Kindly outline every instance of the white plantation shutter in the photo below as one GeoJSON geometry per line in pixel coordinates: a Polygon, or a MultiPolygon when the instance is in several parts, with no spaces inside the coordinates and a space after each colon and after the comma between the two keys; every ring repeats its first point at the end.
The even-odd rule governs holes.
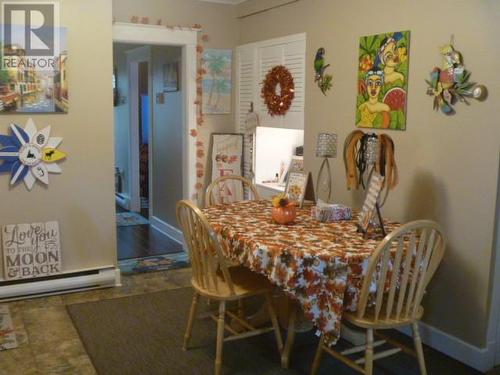
{"type": "Polygon", "coordinates": [[[304,129],[305,80],[306,34],[298,34],[286,37],[258,42],[244,45],[237,48],[237,109],[237,117],[238,127],[241,131],[244,126],[244,121],[250,107],[250,102],[254,102],[254,110],[258,113],[261,126],[298,129],[304,129]],[[261,83],[270,69],[278,65],[283,65],[288,68],[294,78],[295,90],[295,96],[290,109],[285,116],[278,116],[272,117],[268,115],[267,109],[261,97],[261,83]]]}
{"type": "Polygon", "coordinates": [[[257,61],[258,77],[258,81],[256,86],[258,99],[258,105],[257,109],[261,126],[272,127],[282,127],[282,116],[277,116],[273,117],[269,115],[265,104],[263,98],[260,97],[262,87],[262,83],[269,71],[274,67],[279,65],[283,65],[283,45],[270,45],[272,46],[256,48],[258,57],[257,61]]]}
{"type": "Polygon", "coordinates": [[[304,129],[304,115],[305,93],[305,40],[285,44],[284,49],[283,65],[288,68],[294,78],[295,96],[289,111],[283,120],[283,127],[299,129],[304,129]]]}
{"type": "Polygon", "coordinates": [[[244,138],[243,155],[243,176],[252,180],[251,171],[251,167],[253,163],[251,152],[253,145],[253,136],[246,133],[245,125],[246,119],[252,103],[256,100],[254,99],[255,71],[255,62],[256,52],[254,48],[242,47],[237,48],[236,58],[237,84],[237,95],[236,106],[237,126],[238,132],[245,134],[244,138]]]}

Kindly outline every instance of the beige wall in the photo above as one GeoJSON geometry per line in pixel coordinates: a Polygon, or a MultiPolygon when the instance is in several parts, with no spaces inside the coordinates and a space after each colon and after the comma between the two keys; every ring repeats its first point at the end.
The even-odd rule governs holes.
{"type": "MultiPolygon", "coordinates": [[[[112,17],[111,0],[62,0],[61,5],[61,24],[68,28],[68,45],[69,57],[68,68],[70,105],[68,114],[49,115],[39,114],[32,116],[38,127],[52,125],[52,135],[64,137],[60,148],[69,154],[67,160],[60,164],[64,172],[60,175],[51,175],[49,188],[37,183],[32,192],[28,192],[23,184],[10,189],[8,175],[0,175],[0,224],[20,223],[55,220],[60,222],[63,270],[67,271],[116,263],[115,220],[114,216],[112,91],[111,86],[112,62],[111,25],[112,17]]],[[[24,126],[28,115],[0,115],[0,134],[6,134],[10,121],[24,126]]]]}
{"type": "MultiPolygon", "coordinates": [[[[366,0],[352,1],[302,0],[296,3],[243,19],[240,24],[240,44],[300,32],[307,32],[307,73],[305,135],[305,165],[316,174],[320,161],[313,154],[318,131],[336,131],[341,142],[354,129],[358,43],[359,37],[388,31],[411,30],[407,131],[389,133],[395,142],[401,181],[383,209],[384,216],[404,221],[420,218],[435,219],[443,225],[448,237],[446,257],[431,286],[426,301],[425,322],[477,346],[485,345],[493,233],[499,157],[500,127],[498,123],[498,109],[500,82],[498,71],[500,48],[497,37],[500,33],[500,3],[494,0],[484,1],[460,0],[426,1],[390,0],[375,2],[366,0]],[[474,102],[469,107],[458,103],[456,115],[447,117],[432,110],[432,99],[426,95],[426,79],[431,69],[441,63],[437,47],[448,42],[453,32],[456,48],[463,53],[466,66],[472,73],[472,80],[486,84],[491,95],[484,103],[474,102]],[[313,58],[318,47],[326,47],[326,61],[331,64],[334,78],[334,87],[325,98],[313,82],[313,58]]],[[[334,200],[357,206],[361,204],[361,194],[346,191],[342,158],[334,160],[334,200]]]]}
{"type": "MultiPolygon", "coordinates": [[[[130,16],[149,17],[151,23],[155,23],[158,19],[162,20],[163,24],[170,25],[192,26],[199,23],[202,27],[204,33],[208,34],[210,40],[203,45],[207,48],[218,48],[231,49],[237,45],[239,40],[238,25],[236,15],[237,7],[228,5],[209,3],[196,0],[119,0],[113,0],[113,18],[118,22],[130,22],[130,16]]],[[[227,115],[206,115],[203,127],[199,129],[199,139],[205,143],[205,164],[209,152],[210,134],[214,132],[234,132],[234,118],[232,113],[227,115]]],[[[205,185],[208,180],[208,175],[205,175],[205,185]]],[[[231,110],[234,111],[234,102],[231,110]]]]}

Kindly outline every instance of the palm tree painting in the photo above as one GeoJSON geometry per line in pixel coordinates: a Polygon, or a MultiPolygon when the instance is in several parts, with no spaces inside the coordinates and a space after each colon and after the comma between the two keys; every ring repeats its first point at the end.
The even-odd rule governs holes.
{"type": "Polygon", "coordinates": [[[203,65],[205,73],[203,77],[203,112],[206,114],[215,114],[230,113],[231,109],[231,78],[232,56],[232,50],[216,49],[205,49],[203,56],[203,65]]]}

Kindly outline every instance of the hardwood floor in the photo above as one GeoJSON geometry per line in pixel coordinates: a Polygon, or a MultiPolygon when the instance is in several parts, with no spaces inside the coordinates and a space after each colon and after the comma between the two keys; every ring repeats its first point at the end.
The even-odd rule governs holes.
{"type": "MultiPolygon", "coordinates": [[[[120,260],[145,257],[170,253],[174,253],[182,251],[182,246],[161,232],[152,227],[149,225],[144,225],[122,226],[117,227],[117,236],[118,260],[120,260]]],[[[125,212],[125,210],[117,207],[117,212],[125,212]]]]}

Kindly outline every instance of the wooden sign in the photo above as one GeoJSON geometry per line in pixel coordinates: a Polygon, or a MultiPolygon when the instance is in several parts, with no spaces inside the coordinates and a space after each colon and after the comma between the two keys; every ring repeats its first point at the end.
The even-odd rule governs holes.
{"type": "Polygon", "coordinates": [[[370,220],[371,220],[376,209],[383,232],[383,222],[382,222],[377,201],[379,197],[383,185],[384,177],[375,171],[373,171],[370,179],[365,199],[359,216],[358,223],[358,227],[361,232],[366,233],[370,224],[370,220]]]}
{"type": "MultiPolygon", "coordinates": [[[[212,151],[211,155],[212,163],[212,181],[222,176],[231,175],[242,176],[243,172],[243,149],[244,139],[243,134],[229,133],[212,133],[212,151]]],[[[244,191],[241,183],[233,180],[228,180],[219,184],[219,189],[213,193],[219,196],[218,200],[223,203],[228,203],[242,200],[244,195],[244,191]]]]}
{"type": "Polygon", "coordinates": [[[4,276],[6,280],[10,280],[42,277],[61,273],[61,265],[60,242],[58,222],[53,221],[44,223],[21,224],[5,225],[2,229],[3,261],[4,267],[4,276]]]}

